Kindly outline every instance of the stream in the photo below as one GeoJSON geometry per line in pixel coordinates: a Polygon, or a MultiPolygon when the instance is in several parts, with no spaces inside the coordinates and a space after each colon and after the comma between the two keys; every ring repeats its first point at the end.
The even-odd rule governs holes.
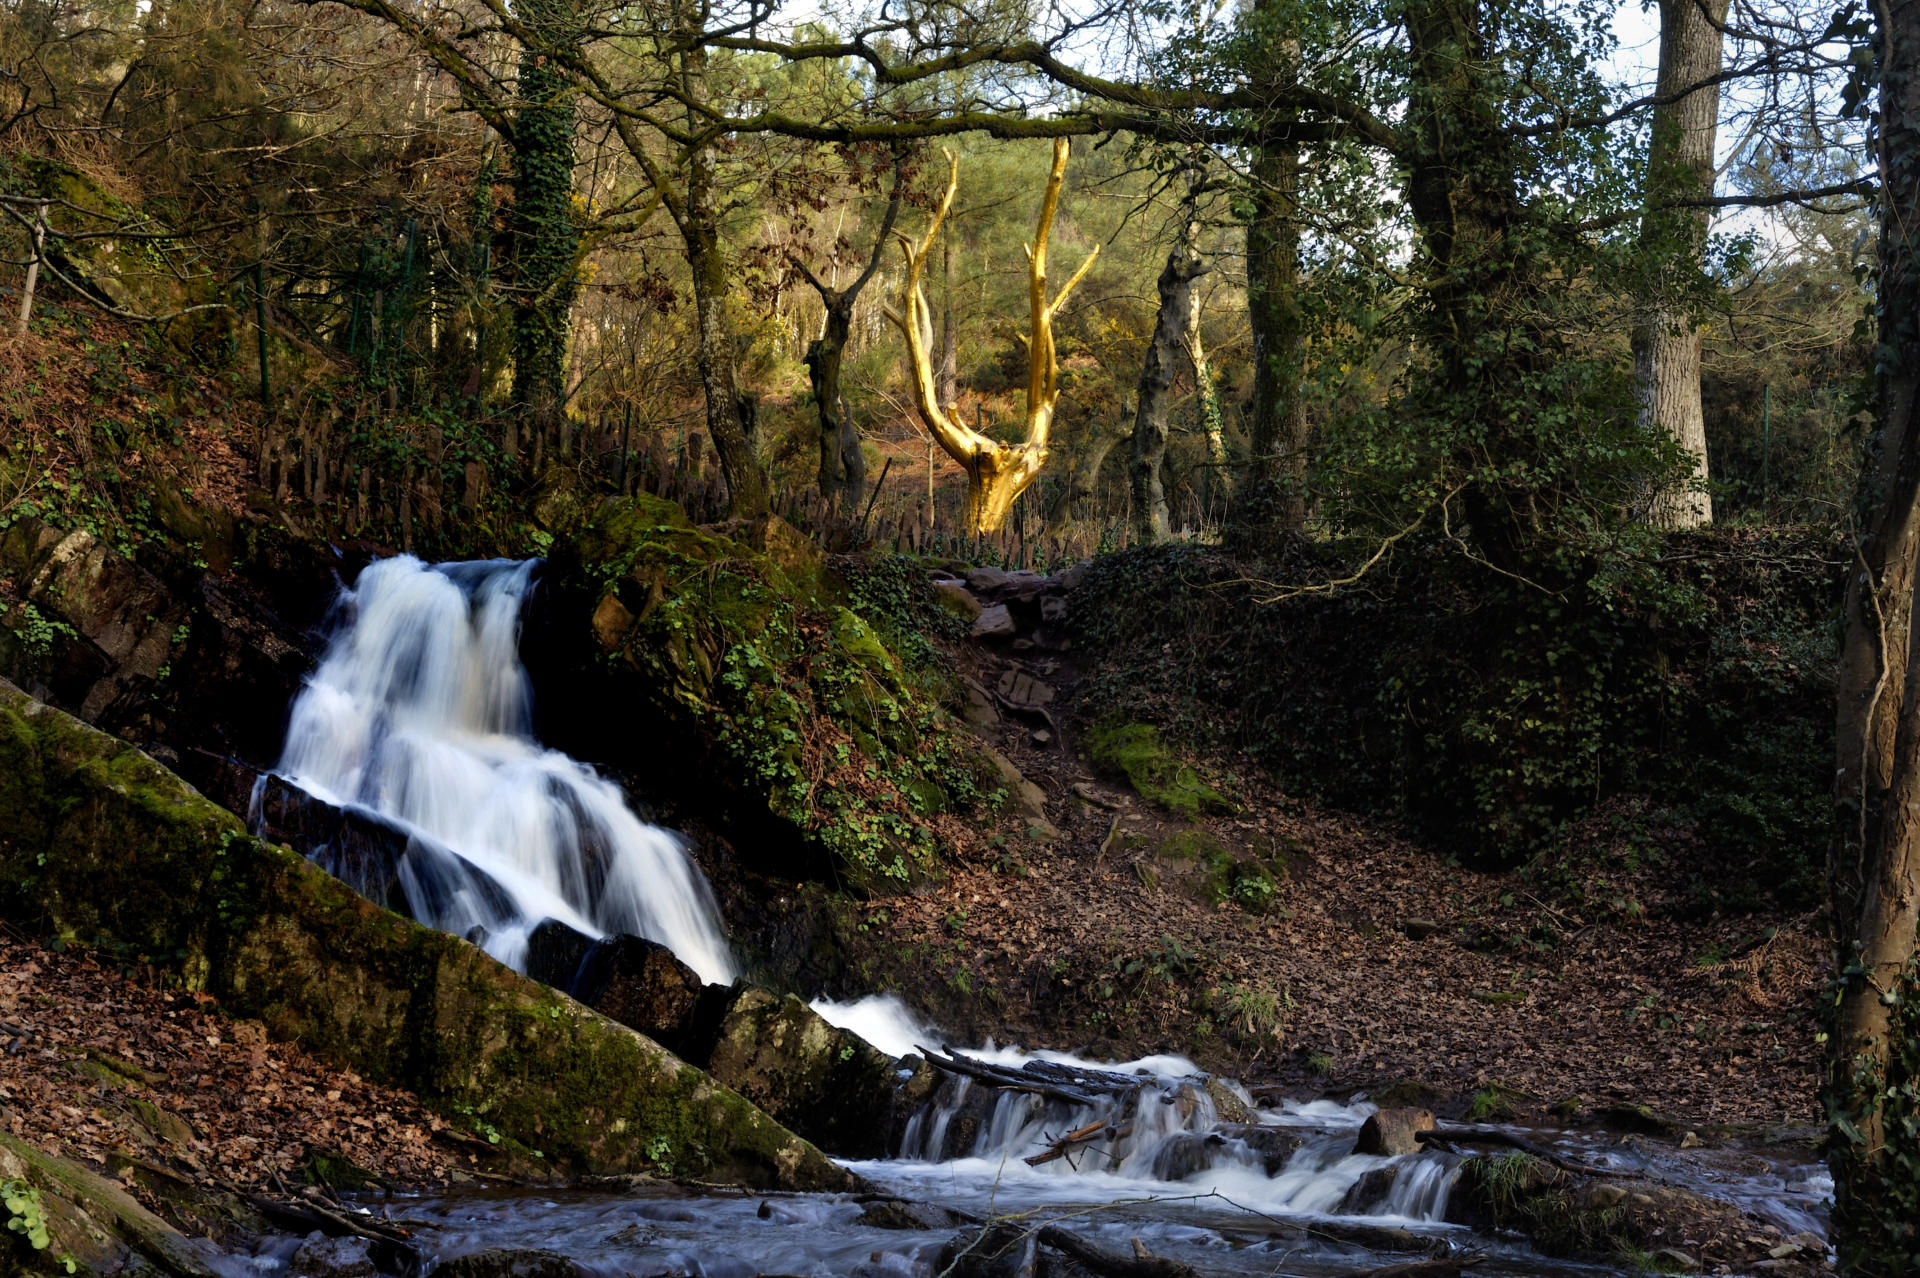
{"type": "MultiPolygon", "coordinates": [[[[1030,1223],[1058,1222],[1117,1253],[1140,1244],[1208,1274],[1333,1275],[1451,1254],[1481,1254],[1476,1273],[1573,1275],[1631,1272],[1544,1258],[1516,1240],[1492,1238],[1445,1222],[1458,1154],[1437,1148],[1391,1158],[1352,1153],[1368,1101],[1253,1098],[1236,1083],[1209,1082],[1191,1062],[1170,1055],[1114,1064],[986,1045],[970,1057],[1012,1067],[1089,1067],[1139,1079],[1122,1119],[1050,1161],[1026,1162],[1112,1110],[948,1077],[906,1125],[895,1158],[850,1164],[881,1196],[699,1193],[663,1184],[618,1192],[486,1191],[361,1199],[366,1210],[409,1224],[429,1264],[488,1248],[535,1248],[562,1253],[591,1273],[609,1275],[934,1275],[958,1220],[894,1216],[883,1229],[872,1210],[888,1196],[981,1218],[1027,1213],[1030,1223]]],[[[429,565],[405,555],[371,564],[339,599],[327,652],[293,707],[278,777],[310,794],[404,831],[401,883],[416,919],[470,939],[506,964],[524,970],[529,932],[550,917],[593,937],[631,932],[668,946],[706,981],[730,982],[738,973],[710,889],[681,839],[636,817],[616,784],[532,738],[532,684],[517,655],[520,618],[538,561],[429,565]]],[[[1528,1128],[1524,1138],[1589,1166],[1632,1172],[1733,1202],[1786,1235],[1823,1234],[1831,1182],[1812,1153],[1726,1143],[1691,1149],[1597,1131],[1528,1128]]],[[[944,1039],[894,998],[814,1003],[819,1014],[897,1057],[944,1039]]],[[[301,1239],[267,1238],[254,1255],[221,1258],[230,1274],[289,1272],[301,1239]]],[[[354,863],[316,859],[369,896],[354,863]]]]}

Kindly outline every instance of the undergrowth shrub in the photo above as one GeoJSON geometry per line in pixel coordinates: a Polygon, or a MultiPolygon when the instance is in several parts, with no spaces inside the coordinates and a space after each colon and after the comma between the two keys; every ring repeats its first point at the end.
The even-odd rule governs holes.
{"type": "MultiPolygon", "coordinates": [[[[1210,548],[1164,545],[1099,558],[1075,600],[1075,641],[1093,653],[1080,699],[1106,715],[1151,722],[1201,747],[1244,748],[1290,789],[1349,809],[1402,818],[1447,850],[1479,864],[1514,865],[1553,845],[1569,823],[1616,795],[1644,795],[1691,823],[1714,850],[1750,859],[1755,882],[1796,901],[1816,897],[1827,820],[1833,666],[1831,630],[1842,567],[1836,543],[1818,531],[1703,532],[1669,538],[1656,549],[1567,566],[1556,590],[1478,570],[1441,546],[1416,547],[1346,589],[1263,602],[1246,566],[1210,548]]],[[[1303,542],[1262,571],[1271,580],[1310,583],[1336,574],[1303,542]]]]}

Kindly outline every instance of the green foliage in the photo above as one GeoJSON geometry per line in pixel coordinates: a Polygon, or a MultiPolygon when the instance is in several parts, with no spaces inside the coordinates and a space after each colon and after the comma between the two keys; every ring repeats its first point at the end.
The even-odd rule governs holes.
{"type": "MultiPolygon", "coordinates": [[[[1836,1183],[1834,1237],[1843,1239],[1847,1272],[1875,1278],[1920,1273],[1920,1108],[1920,965],[1910,964],[1898,983],[1882,996],[1891,1009],[1890,1044],[1884,1069],[1867,1056],[1834,1063],[1822,1093],[1828,1131],[1827,1162],[1836,1183]],[[1863,1130],[1876,1122],[1888,1136],[1882,1143],[1870,1143],[1863,1130]]],[[[1856,956],[1820,1001],[1829,1022],[1837,1011],[1843,982],[1866,979],[1856,956]]],[[[1822,1038],[1831,1037],[1838,1028],[1830,1023],[1822,1038]]]]}
{"type": "MultiPolygon", "coordinates": [[[[805,588],[805,573],[788,573],[748,546],[694,529],[677,507],[655,498],[607,502],[574,546],[563,548],[569,564],[579,555],[577,574],[609,592],[628,617],[618,635],[602,634],[616,662],[646,672],[638,693],[714,748],[732,785],[826,853],[831,865],[860,884],[903,883],[925,876],[939,858],[934,822],[944,814],[980,811],[997,781],[989,760],[907,673],[866,618],[805,588]]],[[[887,590],[878,586],[866,600],[879,624],[887,624],[887,590]]]]}
{"type": "Polygon", "coordinates": [[[24,1181],[8,1180],[0,1183],[0,1197],[9,1215],[7,1229],[20,1236],[36,1251],[45,1251],[51,1244],[44,1206],[39,1190],[24,1181]]]}
{"type": "Polygon", "coordinates": [[[1090,759],[1100,769],[1125,779],[1142,797],[1192,821],[1208,811],[1231,809],[1231,804],[1218,791],[1201,780],[1191,765],[1178,757],[1160,738],[1156,726],[1110,717],[1100,720],[1085,736],[1084,743],[1090,759]]]}
{"type": "MultiPolygon", "coordinates": [[[[1828,620],[1838,592],[1838,549],[1819,531],[1701,533],[1664,542],[1642,537],[1601,558],[1568,558],[1549,588],[1512,581],[1424,543],[1374,568],[1359,589],[1266,602],[1244,585],[1245,567],[1202,547],[1149,547],[1097,559],[1075,602],[1075,639],[1091,657],[1082,696],[1109,709],[1089,747],[1158,739],[1113,730],[1150,721],[1218,748],[1245,748],[1290,788],[1357,810],[1404,816],[1461,856],[1511,865],[1558,846],[1565,826],[1611,796],[1645,794],[1694,827],[1723,858],[1700,874],[1707,904],[1753,904],[1766,894],[1802,902],[1816,894],[1828,812],[1833,661],[1828,620]]],[[[1296,549],[1268,570],[1302,585],[1345,573],[1332,550],[1296,549]]]]}

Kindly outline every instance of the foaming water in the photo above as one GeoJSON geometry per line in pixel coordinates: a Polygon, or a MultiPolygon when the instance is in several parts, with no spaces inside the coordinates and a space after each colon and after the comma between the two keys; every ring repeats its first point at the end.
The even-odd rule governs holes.
{"type": "Polygon", "coordinates": [[[371,563],[339,600],[339,622],[322,661],[294,705],[278,774],[326,803],[374,814],[409,836],[396,874],[419,921],[470,938],[506,964],[524,967],[530,930],[550,917],[592,936],[629,932],[665,945],[707,981],[729,982],[737,974],[709,887],[676,837],[635,817],[617,787],[567,755],[543,747],[533,738],[531,683],[518,655],[520,617],[537,562],[502,560],[428,565],[409,555],[371,563]]]}

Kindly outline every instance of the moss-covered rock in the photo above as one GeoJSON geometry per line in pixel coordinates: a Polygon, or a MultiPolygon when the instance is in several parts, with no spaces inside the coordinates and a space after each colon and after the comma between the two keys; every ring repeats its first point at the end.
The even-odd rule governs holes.
{"type": "Polygon", "coordinates": [[[847,1174],[735,1093],[652,1042],[505,968],[472,945],[381,910],[294,854],[250,837],[232,815],[210,803],[139,751],[0,683],[0,918],[29,934],[82,944],[169,967],[184,984],[216,995],[230,1014],[258,1019],[274,1034],[376,1081],[406,1087],[443,1115],[544,1159],[555,1170],[605,1173],[656,1170],[752,1183],[812,1188],[843,1188],[847,1174]]]}
{"type": "Polygon", "coordinates": [[[1648,1250],[1665,1247],[1686,1238],[1720,1258],[1755,1261],[1768,1258],[1760,1221],[1731,1204],[1675,1187],[1621,1177],[1581,1175],[1522,1152],[1476,1156],[1462,1163],[1446,1209],[1448,1220],[1482,1230],[1511,1230],[1525,1235],[1537,1248],[1550,1255],[1639,1263],[1648,1250]]]}
{"type": "Polygon", "coordinates": [[[581,695],[612,707],[621,730],[582,745],[584,754],[698,779],[718,820],[744,849],[785,849],[760,867],[791,877],[833,876],[857,888],[917,881],[933,871],[939,846],[965,834],[949,817],[970,812],[997,786],[996,772],[971,737],[904,673],[901,663],[869,621],[844,605],[818,556],[801,553],[778,522],[724,536],[692,525],[678,506],[642,495],[603,502],[577,537],[555,549],[550,577],[554,617],[592,637],[598,668],[581,695]],[[672,756],[637,760],[633,738],[672,740],[672,756]]]}
{"type": "Polygon", "coordinates": [[[794,995],[780,996],[760,987],[737,985],[707,1065],[715,1077],[753,1100],[770,1114],[824,1148],[843,1156],[874,1158],[891,1154],[898,1062],[850,1032],[831,1025],[794,995]]]}
{"type": "Polygon", "coordinates": [[[1085,735],[1084,744],[1093,763],[1107,773],[1125,779],[1139,795],[1169,811],[1192,820],[1211,810],[1230,810],[1230,801],[1206,783],[1162,741],[1155,726],[1109,718],[1098,723],[1085,735]]]}

